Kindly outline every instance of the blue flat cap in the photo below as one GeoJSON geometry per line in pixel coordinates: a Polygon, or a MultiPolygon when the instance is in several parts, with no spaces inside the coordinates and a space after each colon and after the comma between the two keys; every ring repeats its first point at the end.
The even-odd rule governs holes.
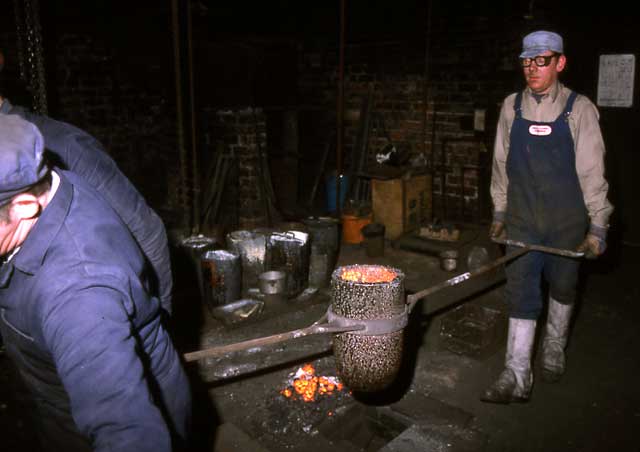
{"type": "Polygon", "coordinates": [[[551,51],[559,53],[563,53],[563,38],[558,34],[553,32],[541,30],[530,33],[523,38],[523,47],[521,55],[520,53],[520,58],[532,58],[546,51],[551,51]]]}
{"type": "Polygon", "coordinates": [[[15,115],[0,114],[0,206],[9,202],[14,196],[23,192],[44,178],[49,170],[43,160],[44,142],[42,135],[36,126],[15,115]]]}

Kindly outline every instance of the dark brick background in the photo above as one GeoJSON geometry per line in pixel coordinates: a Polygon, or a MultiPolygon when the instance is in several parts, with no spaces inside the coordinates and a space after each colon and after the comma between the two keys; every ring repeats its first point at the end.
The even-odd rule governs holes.
{"type": "MultiPolygon", "coordinates": [[[[41,8],[51,115],[84,128],[101,140],[122,168],[171,227],[181,226],[193,200],[194,171],[200,179],[216,148],[207,144],[216,141],[215,117],[217,111],[257,108],[263,113],[264,144],[271,163],[275,189],[280,200],[305,202],[317,174],[336,168],[335,153],[330,153],[326,168],[320,168],[322,152],[335,138],[337,96],[339,25],[337,5],[320,7],[281,2],[257,5],[247,1],[232,5],[193,2],[194,135],[186,126],[183,155],[178,146],[174,68],[170,2],[51,2],[41,8]],[[294,112],[297,123],[298,149],[290,149],[283,123],[294,112]],[[192,151],[191,136],[195,137],[196,166],[181,165],[192,151]],[[282,183],[287,176],[296,178],[298,184],[282,183]]],[[[488,197],[489,167],[496,117],[502,97],[522,86],[516,60],[522,34],[544,26],[564,33],[570,64],[566,76],[567,84],[595,99],[598,53],[634,53],[639,47],[631,18],[567,17],[549,4],[536,4],[534,18],[528,15],[531,2],[496,4],[485,10],[473,1],[434,5],[429,29],[426,19],[427,2],[410,1],[397,3],[348,1],[344,77],[344,163],[348,163],[356,139],[360,107],[370,85],[374,88],[373,107],[375,117],[370,136],[370,158],[390,141],[410,159],[419,157],[434,174],[434,215],[449,220],[481,221],[491,216],[488,197]],[[474,110],[486,111],[485,132],[473,130],[474,110]],[[614,23],[614,31],[595,35],[591,31],[614,23]]],[[[615,204],[625,207],[621,221],[629,231],[638,219],[625,186],[635,183],[625,162],[638,158],[627,149],[630,138],[623,134],[639,115],[636,107],[623,111],[601,110],[608,146],[619,152],[608,156],[615,204]]],[[[0,44],[7,56],[5,79],[17,75],[13,14],[4,14],[0,20],[0,44]]],[[[189,74],[183,55],[182,79],[187,81],[189,74]]],[[[314,203],[324,205],[322,185],[314,203]]],[[[21,99],[19,92],[14,86],[12,99],[21,99]]],[[[185,119],[189,119],[190,109],[184,106],[185,119]]]]}

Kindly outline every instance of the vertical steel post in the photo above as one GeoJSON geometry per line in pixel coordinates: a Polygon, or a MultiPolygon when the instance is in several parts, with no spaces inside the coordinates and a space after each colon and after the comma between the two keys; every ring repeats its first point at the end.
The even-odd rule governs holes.
{"type": "Polygon", "coordinates": [[[345,4],[346,0],[340,0],[340,32],[339,55],[338,89],[337,112],[337,135],[336,158],[336,176],[335,180],[336,186],[336,213],[340,218],[341,207],[340,203],[341,193],[341,188],[342,156],[344,120],[343,114],[344,112],[344,58],[345,36],[345,4]]]}
{"type": "Polygon", "coordinates": [[[173,37],[176,98],[176,124],[179,165],[181,187],[180,188],[180,196],[183,212],[183,222],[182,227],[191,229],[190,207],[189,205],[188,184],[187,155],[185,143],[184,130],[183,98],[182,93],[181,61],[180,38],[179,0],[171,0],[172,25],[173,37]]]}
{"type": "Polygon", "coordinates": [[[191,151],[192,177],[192,214],[193,228],[195,233],[199,233],[201,220],[200,207],[200,195],[201,189],[199,165],[196,136],[195,102],[194,91],[193,62],[192,16],[191,4],[191,0],[187,0],[186,4],[187,26],[188,75],[189,103],[190,113],[191,151]]]}
{"type": "MultiPolygon", "coordinates": [[[[429,87],[430,77],[430,56],[431,34],[431,28],[432,6],[433,0],[427,0],[428,2],[426,17],[425,44],[425,58],[423,96],[423,151],[426,157],[427,126],[428,116],[429,87]]],[[[434,218],[433,209],[433,191],[434,185],[433,181],[435,176],[434,163],[436,117],[435,100],[433,101],[433,117],[432,128],[431,149],[429,161],[429,169],[431,177],[431,205],[429,222],[433,222],[434,218]]]]}

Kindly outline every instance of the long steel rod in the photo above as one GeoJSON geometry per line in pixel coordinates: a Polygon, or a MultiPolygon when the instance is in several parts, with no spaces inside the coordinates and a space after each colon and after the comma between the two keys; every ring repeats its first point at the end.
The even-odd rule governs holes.
{"type": "Polygon", "coordinates": [[[540,245],[524,243],[524,242],[509,239],[493,238],[492,237],[492,241],[501,244],[522,248],[527,248],[531,250],[573,258],[580,258],[584,256],[584,253],[571,250],[557,248],[540,245]]]}
{"type": "MultiPolygon", "coordinates": [[[[423,96],[422,139],[422,148],[425,159],[427,155],[427,132],[428,110],[429,92],[430,72],[430,53],[431,31],[431,14],[432,0],[428,0],[426,16],[425,50],[424,59],[423,96]]],[[[431,154],[429,155],[433,155],[434,144],[432,141],[431,154]]]]}
{"type": "Polygon", "coordinates": [[[344,125],[344,63],[345,41],[345,22],[346,18],[345,11],[345,4],[346,0],[340,0],[340,14],[339,57],[338,80],[337,113],[336,156],[336,178],[335,182],[336,186],[335,194],[336,200],[336,213],[339,219],[341,212],[341,207],[340,203],[341,195],[341,183],[340,176],[342,173],[342,168],[343,164],[342,160],[344,125]]]}
{"type": "Polygon", "coordinates": [[[185,142],[184,129],[183,96],[182,78],[181,74],[182,70],[180,38],[179,0],[171,0],[171,12],[173,39],[174,61],[176,100],[176,127],[179,163],[180,185],[180,201],[182,205],[183,212],[182,225],[185,228],[191,228],[191,214],[192,210],[189,205],[188,173],[187,164],[188,159],[185,142]]]}
{"type": "Polygon", "coordinates": [[[186,362],[196,361],[205,358],[223,356],[235,352],[257,347],[279,343],[289,340],[317,334],[340,333],[365,329],[365,325],[338,326],[332,323],[320,324],[319,321],[307,327],[299,329],[264,337],[226,345],[213,347],[184,354],[184,358],[186,362]]]}
{"type": "Polygon", "coordinates": [[[521,248],[511,253],[507,254],[496,260],[480,267],[475,270],[461,274],[431,287],[411,295],[407,296],[408,311],[411,312],[417,301],[433,294],[443,289],[448,288],[494,269],[499,266],[524,254],[531,250],[527,248],[521,248]]]}
{"type": "Polygon", "coordinates": [[[408,296],[407,299],[408,310],[410,313],[417,301],[443,289],[454,286],[462,282],[485,273],[505,263],[531,251],[537,251],[574,258],[578,258],[583,257],[584,253],[576,252],[568,250],[536,245],[532,245],[511,240],[493,238],[494,242],[518,247],[519,249],[507,254],[496,260],[480,267],[475,270],[461,274],[429,288],[408,296]]]}
{"type": "Polygon", "coordinates": [[[189,117],[191,154],[192,188],[192,222],[193,232],[198,233],[200,232],[202,218],[200,212],[201,187],[198,150],[197,144],[196,129],[194,83],[193,55],[192,16],[191,1],[186,1],[187,31],[187,47],[188,91],[189,96],[188,103],[190,111],[189,117]]]}

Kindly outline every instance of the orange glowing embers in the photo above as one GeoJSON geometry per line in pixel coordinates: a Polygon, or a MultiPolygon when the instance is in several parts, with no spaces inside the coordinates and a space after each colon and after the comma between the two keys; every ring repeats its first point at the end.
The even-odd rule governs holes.
{"type": "Polygon", "coordinates": [[[306,364],[295,373],[289,384],[290,386],[281,391],[281,394],[288,398],[299,398],[306,402],[310,402],[315,401],[318,396],[328,395],[338,391],[343,391],[343,385],[336,377],[328,376],[316,376],[314,367],[310,364],[306,364]]]}
{"type": "Polygon", "coordinates": [[[397,277],[397,273],[383,266],[351,266],[353,267],[343,269],[340,276],[343,280],[361,283],[388,283],[392,281],[397,277]]]}

